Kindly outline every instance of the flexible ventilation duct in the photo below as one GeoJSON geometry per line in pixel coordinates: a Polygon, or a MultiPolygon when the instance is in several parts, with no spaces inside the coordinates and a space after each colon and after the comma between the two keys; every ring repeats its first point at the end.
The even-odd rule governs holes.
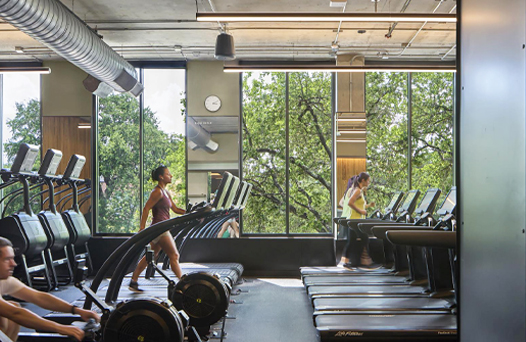
{"type": "Polygon", "coordinates": [[[142,92],[143,86],[137,80],[135,68],[126,61],[105,43],[63,4],[55,0],[0,0],[0,17],[10,24],[42,43],[62,57],[83,70],[96,79],[106,83],[119,92],[129,92],[136,96],[142,92]]]}
{"type": "Polygon", "coordinates": [[[200,148],[204,149],[207,153],[212,153],[216,152],[219,148],[219,144],[211,139],[211,134],[203,128],[192,118],[188,116],[188,123],[187,127],[188,131],[187,133],[188,137],[188,146],[193,150],[200,148]]]}

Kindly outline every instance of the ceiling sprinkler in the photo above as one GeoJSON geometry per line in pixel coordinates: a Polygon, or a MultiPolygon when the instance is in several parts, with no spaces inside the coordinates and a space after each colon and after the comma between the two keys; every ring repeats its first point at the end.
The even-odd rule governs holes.
{"type": "Polygon", "coordinates": [[[389,56],[387,51],[382,51],[378,52],[377,56],[382,59],[386,60],[389,59],[389,56]]]}

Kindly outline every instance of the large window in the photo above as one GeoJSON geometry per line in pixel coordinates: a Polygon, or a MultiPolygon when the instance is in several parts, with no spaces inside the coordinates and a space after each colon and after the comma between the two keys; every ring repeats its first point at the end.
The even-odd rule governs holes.
{"type": "Polygon", "coordinates": [[[406,191],[408,172],[407,161],[408,145],[407,122],[407,73],[366,73],[366,106],[367,128],[367,170],[374,180],[368,192],[368,201],[375,201],[377,208],[383,208],[387,206],[391,194],[398,190],[406,191]]]}
{"type": "MultiPolygon", "coordinates": [[[[2,150],[2,157],[0,163],[0,168],[10,168],[21,143],[26,143],[41,146],[40,96],[40,75],[32,74],[8,74],[0,75],[1,97],[0,102],[1,106],[0,111],[2,150]]],[[[0,212],[6,215],[19,211],[23,206],[23,201],[22,196],[17,196],[10,202],[10,198],[0,204],[0,212]]],[[[34,211],[39,212],[41,196],[34,196],[31,204],[34,211]]],[[[22,186],[17,184],[4,190],[5,193],[13,191],[22,186]]],[[[34,170],[38,170],[40,163],[40,156],[35,163],[34,170]]],[[[35,187],[31,194],[32,196],[40,189],[35,187]]]]}
{"type": "Polygon", "coordinates": [[[331,73],[290,73],[289,80],[289,167],[290,172],[289,185],[289,228],[291,233],[332,233],[331,174],[332,146],[332,108],[331,73]]]}
{"type": "Polygon", "coordinates": [[[178,206],[184,207],[186,182],[185,177],[186,168],[185,159],[184,119],[185,69],[139,69],[145,89],[142,109],[140,100],[128,94],[113,95],[99,99],[98,126],[98,155],[99,171],[98,232],[115,234],[138,232],[142,208],[155,184],[150,179],[151,171],[161,164],[168,166],[173,176],[172,185],[168,188],[178,206]]]}
{"type": "Polygon", "coordinates": [[[332,101],[331,74],[323,73],[247,73],[243,75],[243,178],[253,184],[252,196],[243,214],[243,233],[272,233],[276,234],[299,233],[328,233],[332,231],[330,220],[332,216],[331,196],[332,124],[332,101]]]}
{"type": "Polygon", "coordinates": [[[253,184],[252,193],[243,214],[243,232],[248,233],[285,233],[287,224],[286,217],[286,96],[286,78],[284,73],[245,73],[243,77],[243,179],[253,184]]]}
{"type": "Polygon", "coordinates": [[[128,94],[113,94],[107,97],[99,99],[98,118],[98,160],[100,185],[98,207],[98,231],[106,233],[128,233],[138,230],[139,226],[141,204],[140,197],[140,108],[138,99],[128,94]]]}
{"type": "Polygon", "coordinates": [[[3,167],[10,167],[21,143],[27,143],[37,145],[41,145],[40,112],[40,75],[32,74],[14,74],[8,74],[0,75],[3,87],[2,109],[1,113],[3,153],[2,158],[2,163],[3,167]]]}
{"type": "Polygon", "coordinates": [[[412,153],[411,164],[412,175],[411,180],[412,188],[425,192],[429,188],[438,188],[442,190],[441,200],[444,199],[453,183],[453,73],[412,73],[412,109],[411,114],[412,120],[411,131],[412,153]]]}
{"type": "Polygon", "coordinates": [[[440,188],[445,196],[453,184],[453,73],[366,73],[367,154],[367,169],[373,178],[368,200],[375,200],[379,209],[385,208],[392,192],[399,190],[418,189],[423,193],[430,188],[440,188]]]}
{"type": "Polygon", "coordinates": [[[168,167],[173,176],[172,183],[167,186],[177,206],[185,209],[186,193],[186,177],[185,132],[185,109],[184,105],[185,91],[185,69],[144,69],[144,76],[144,129],[144,202],[148,199],[149,195],[155,184],[151,179],[151,172],[161,164],[168,167]]]}

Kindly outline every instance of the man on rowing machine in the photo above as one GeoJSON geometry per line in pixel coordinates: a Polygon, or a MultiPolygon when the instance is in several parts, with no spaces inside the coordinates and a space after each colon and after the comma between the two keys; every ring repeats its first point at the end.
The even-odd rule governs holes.
{"type": "Polygon", "coordinates": [[[28,310],[21,307],[18,303],[4,300],[2,296],[7,295],[28,302],[32,303],[48,310],[80,315],[84,322],[94,318],[98,323],[101,317],[93,311],[82,309],[68,303],[48,293],[38,291],[27,286],[21,282],[16,278],[12,277],[13,271],[17,264],[14,259],[15,256],[12,244],[7,238],[0,237],[0,328],[11,340],[16,341],[21,326],[45,331],[54,332],[72,337],[80,342],[84,337],[84,331],[78,327],[59,324],[49,320],[42,318],[28,310]]]}

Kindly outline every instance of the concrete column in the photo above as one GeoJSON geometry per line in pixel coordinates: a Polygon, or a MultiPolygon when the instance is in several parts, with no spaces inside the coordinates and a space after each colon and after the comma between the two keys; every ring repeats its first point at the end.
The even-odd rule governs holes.
{"type": "MultiPolygon", "coordinates": [[[[337,202],[342,197],[346,187],[348,178],[358,173],[366,170],[366,144],[362,142],[342,142],[346,139],[353,138],[365,139],[365,134],[347,135],[343,134],[335,137],[337,141],[335,154],[337,158],[336,178],[336,186],[337,202]]],[[[337,117],[365,116],[365,73],[356,73],[340,72],[336,74],[336,107],[337,117]]],[[[364,66],[364,56],[353,54],[339,55],[336,62],[339,66],[364,66]]],[[[342,130],[365,129],[365,123],[336,122],[338,130],[342,130]]]]}
{"type": "MultiPolygon", "coordinates": [[[[337,74],[337,112],[356,112],[363,113],[365,110],[365,73],[349,73],[341,72],[337,74]]],[[[352,54],[347,55],[339,55],[336,62],[340,66],[364,66],[364,56],[352,54]]]]}
{"type": "Polygon", "coordinates": [[[194,118],[199,126],[210,134],[210,140],[218,144],[218,151],[212,152],[199,148],[194,150],[190,148],[191,139],[188,134],[189,147],[187,151],[188,183],[188,199],[193,202],[206,199],[206,195],[209,190],[207,178],[209,173],[227,171],[239,175],[239,134],[240,98],[240,75],[236,73],[223,73],[223,61],[190,61],[187,65],[187,112],[188,120],[194,118]],[[211,95],[216,95],[221,101],[221,107],[215,112],[208,111],[205,106],[205,99],[211,95]]]}

